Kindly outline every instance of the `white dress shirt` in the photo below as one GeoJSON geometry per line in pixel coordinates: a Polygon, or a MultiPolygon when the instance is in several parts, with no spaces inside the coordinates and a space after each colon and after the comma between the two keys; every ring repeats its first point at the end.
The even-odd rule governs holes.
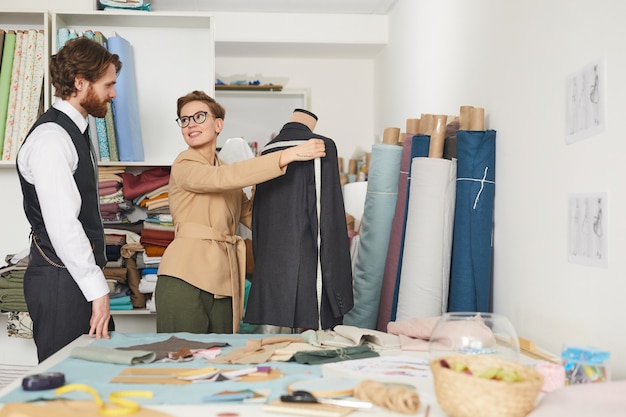
{"type": "MultiPolygon", "coordinates": [[[[101,297],[110,292],[102,271],[95,261],[90,242],[78,218],[80,211],[82,200],[73,176],[78,164],[78,155],[71,138],[65,129],[55,123],[45,123],[38,126],[24,143],[18,155],[17,164],[25,180],[34,185],[40,202],[43,219],[52,244],[58,256],[66,267],[88,301],[101,297]]],[[[87,119],[68,102],[57,98],[53,106],[70,117],[83,133],[88,127],[87,119]]]]}

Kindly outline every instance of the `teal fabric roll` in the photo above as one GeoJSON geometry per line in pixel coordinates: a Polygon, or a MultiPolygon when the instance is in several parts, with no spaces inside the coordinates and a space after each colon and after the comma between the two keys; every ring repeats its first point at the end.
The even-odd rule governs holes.
{"type": "Polygon", "coordinates": [[[123,64],[117,79],[116,88],[117,96],[112,102],[113,117],[116,136],[119,161],[144,161],[144,153],[143,142],[138,104],[135,67],[132,46],[127,40],[119,36],[108,37],[107,45],[110,52],[118,54],[123,64]]]}
{"type": "Polygon", "coordinates": [[[380,144],[375,144],[372,149],[365,206],[361,226],[358,250],[354,268],[354,308],[344,316],[344,324],[363,328],[376,329],[385,266],[398,193],[398,189],[402,151],[402,147],[394,145],[380,144]]]}

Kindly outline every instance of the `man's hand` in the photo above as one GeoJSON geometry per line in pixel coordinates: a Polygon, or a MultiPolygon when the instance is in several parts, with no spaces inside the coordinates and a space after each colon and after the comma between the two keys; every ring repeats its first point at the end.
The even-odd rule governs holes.
{"type": "Polygon", "coordinates": [[[108,331],[108,329],[110,318],[110,307],[109,296],[108,294],[92,301],[92,315],[90,321],[90,327],[89,336],[95,335],[96,339],[105,338],[110,338],[108,331]]]}

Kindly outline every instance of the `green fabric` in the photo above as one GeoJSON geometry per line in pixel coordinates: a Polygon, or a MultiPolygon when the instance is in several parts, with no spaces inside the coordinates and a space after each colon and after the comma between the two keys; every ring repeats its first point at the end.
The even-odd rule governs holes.
{"type": "Polygon", "coordinates": [[[156,353],[151,351],[143,350],[122,350],[89,345],[86,346],[75,347],[70,354],[71,357],[90,361],[130,365],[155,362],[156,357],[156,353]]]}
{"type": "Polygon", "coordinates": [[[228,334],[232,333],[232,301],[230,297],[216,299],[213,294],[202,290],[180,279],[165,275],[159,275],[155,291],[155,295],[157,315],[157,333],[175,333],[179,332],[200,333],[211,333],[228,334]]]}
{"type": "Polygon", "coordinates": [[[18,279],[6,278],[2,277],[1,279],[0,277],[0,289],[23,288],[23,279],[18,279]]]}
{"type": "Polygon", "coordinates": [[[23,288],[8,288],[0,289],[0,311],[27,311],[26,301],[25,301],[23,288]]]}
{"type": "Polygon", "coordinates": [[[11,77],[16,40],[16,34],[7,32],[5,36],[2,58],[0,69],[0,153],[1,155],[4,143],[7,115],[11,77]]]}
{"type": "Polygon", "coordinates": [[[294,354],[294,359],[297,363],[302,364],[316,365],[320,364],[350,360],[376,357],[381,356],[376,352],[372,350],[366,345],[334,349],[328,349],[305,351],[299,351],[294,354]]]}

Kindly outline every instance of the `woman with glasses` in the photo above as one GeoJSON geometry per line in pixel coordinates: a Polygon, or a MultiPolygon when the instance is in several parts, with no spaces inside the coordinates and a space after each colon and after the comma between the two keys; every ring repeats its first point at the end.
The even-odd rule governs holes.
{"type": "Polygon", "coordinates": [[[252,204],[243,191],[244,187],[256,184],[284,175],[288,164],[299,161],[306,161],[325,156],[325,145],[322,139],[311,139],[303,144],[270,154],[231,164],[224,164],[217,156],[217,138],[224,125],[225,109],[211,97],[201,91],[193,91],[177,100],[177,120],[188,149],[180,153],[172,165],[169,187],[169,201],[176,232],[175,238],[166,249],[159,267],[157,285],[154,293],[157,316],[157,332],[224,333],[237,333],[243,312],[245,273],[245,243],[235,232],[239,222],[251,228],[252,204]]]}

